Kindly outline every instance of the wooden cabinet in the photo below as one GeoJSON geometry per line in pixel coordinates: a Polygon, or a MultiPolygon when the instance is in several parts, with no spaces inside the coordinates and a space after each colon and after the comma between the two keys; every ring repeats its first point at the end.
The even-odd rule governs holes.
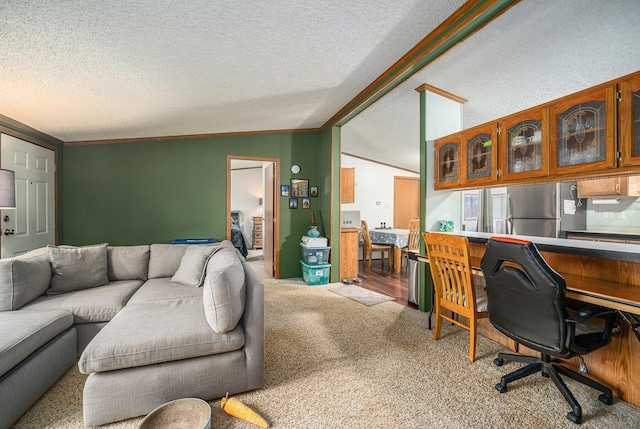
{"type": "Polygon", "coordinates": [[[461,135],[458,133],[435,140],[435,150],[434,162],[435,180],[435,189],[442,189],[459,186],[461,181],[460,167],[462,163],[460,157],[461,152],[460,149],[461,135]]]}
{"type": "Polygon", "coordinates": [[[262,217],[253,217],[253,226],[252,237],[253,249],[262,249],[263,245],[263,226],[262,217]]]}
{"type": "Polygon", "coordinates": [[[360,228],[349,228],[345,229],[341,229],[340,238],[340,275],[341,279],[353,279],[358,277],[359,247],[359,236],[360,228]]]}
{"type": "Polygon", "coordinates": [[[500,133],[498,141],[500,180],[514,180],[524,178],[546,176],[548,172],[548,108],[537,108],[506,117],[500,124],[500,133]]]}
{"type": "Polygon", "coordinates": [[[341,168],[340,173],[340,203],[355,203],[355,168],[341,168]]]}
{"type": "Polygon", "coordinates": [[[626,166],[640,165],[640,74],[636,74],[635,76],[620,83],[618,95],[619,97],[619,141],[621,156],[621,165],[626,166]]]}
{"type": "MultiPolygon", "coordinates": [[[[533,182],[539,180],[547,181],[621,174],[637,173],[640,162],[640,72],[629,75],[497,120],[499,128],[490,123],[467,129],[435,141],[435,189],[458,189],[498,182],[533,182]]],[[[607,190],[605,195],[616,195],[607,190]]]]}
{"type": "Polygon", "coordinates": [[[550,145],[551,173],[555,174],[589,172],[616,167],[615,113],[615,84],[585,91],[563,98],[550,106],[550,145]]]}
{"type": "Polygon", "coordinates": [[[462,179],[463,184],[472,184],[491,183],[497,181],[497,128],[495,123],[481,125],[467,130],[462,133],[462,148],[463,152],[462,156],[464,173],[462,179]]]}
{"type": "Polygon", "coordinates": [[[577,193],[579,198],[598,197],[615,196],[636,197],[640,196],[640,176],[623,177],[603,178],[588,180],[582,180],[578,181],[578,191],[577,193]]]}

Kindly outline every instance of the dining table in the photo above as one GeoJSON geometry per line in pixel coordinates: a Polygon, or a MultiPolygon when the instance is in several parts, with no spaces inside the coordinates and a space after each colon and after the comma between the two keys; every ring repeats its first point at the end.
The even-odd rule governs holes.
{"type": "Polygon", "coordinates": [[[393,246],[393,268],[395,272],[400,272],[401,260],[401,249],[408,246],[409,233],[409,229],[389,228],[374,228],[369,231],[371,242],[377,244],[389,244],[393,246]]]}

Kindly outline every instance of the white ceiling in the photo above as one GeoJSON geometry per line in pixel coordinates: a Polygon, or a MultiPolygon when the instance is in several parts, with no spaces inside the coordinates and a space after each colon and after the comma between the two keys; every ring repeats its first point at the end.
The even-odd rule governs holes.
{"type": "Polygon", "coordinates": [[[349,0],[295,0],[291,1],[257,0],[228,1],[216,0],[0,0],[0,113],[64,141],[77,141],[232,132],[316,128],[322,125],[462,4],[464,0],[349,0]]]}
{"type": "MultiPolygon", "coordinates": [[[[465,2],[461,0],[357,0],[231,1],[211,0],[51,0],[0,0],[0,113],[64,141],[78,141],[251,131],[302,129],[320,127],[465,2]]],[[[476,125],[639,70],[640,66],[640,0],[521,0],[497,19],[429,65],[342,127],[342,151],[414,171],[419,171],[419,95],[414,89],[425,82],[468,100],[464,108],[464,127],[476,125]]]]}
{"type": "Polygon", "coordinates": [[[468,100],[464,107],[464,128],[480,124],[640,70],[640,0],[601,1],[597,0],[522,0],[488,25],[429,65],[342,127],[342,151],[419,172],[419,95],[414,89],[426,83],[468,100]]]}

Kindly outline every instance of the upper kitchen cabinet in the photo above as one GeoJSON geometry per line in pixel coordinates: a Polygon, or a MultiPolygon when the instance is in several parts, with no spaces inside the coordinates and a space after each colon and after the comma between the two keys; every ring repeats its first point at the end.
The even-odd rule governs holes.
{"type": "Polygon", "coordinates": [[[547,124],[548,108],[536,108],[504,118],[500,125],[499,150],[500,160],[501,180],[513,180],[548,175],[548,129],[547,124]]]}
{"type": "Polygon", "coordinates": [[[596,171],[616,167],[615,113],[615,86],[611,85],[580,92],[560,99],[550,107],[550,166],[551,174],[579,173],[596,171]]]}
{"type": "Polygon", "coordinates": [[[340,203],[355,203],[355,168],[340,168],[340,203]]]}
{"type": "Polygon", "coordinates": [[[621,164],[624,166],[640,165],[640,74],[635,74],[633,77],[620,83],[619,90],[619,142],[621,154],[621,164]]]}
{"type": "Polygon", "coordinates": [[[464,161],[464,165],[462,181],[463,185],[474,184],[491,183],[497,181],[497,126],[493,123],[489,123],[465,130],[462,134],[462,158],[464,161]]]}
{"type": "Polygon", "coordinates": [[[435,180],[434,189],[443,189],[460,186],[461,182],[460,166],[464,164],[460,157],[461,153],[460,148],[461,137],[460,134],[455,134],[435,140],[435,154],[434,158],[435,180]]]}

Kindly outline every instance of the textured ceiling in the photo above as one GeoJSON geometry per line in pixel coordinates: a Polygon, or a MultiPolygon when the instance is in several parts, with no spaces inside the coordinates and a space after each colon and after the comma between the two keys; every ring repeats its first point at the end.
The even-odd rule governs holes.
{"type": "Polygon", "coordinates": [[[468,100],[464,107],[464,128],[474,126],[640,70],[640,0],[606,1],[596,0],[523,0],[488,25],[429,65],[342,127],[342,148],[344,152],[388,163],[415,171],[419,171],[419,94],[414,90],[425,82],[468,100]]]}
{"type": "Polygon", "coordinates": [[[463,0],[349,0],[238,1],[198,0],[0,0],[0,113],[64,141],[78,141],[248,131],[317,128],[323,124],[462,4],[463,0]]]}

